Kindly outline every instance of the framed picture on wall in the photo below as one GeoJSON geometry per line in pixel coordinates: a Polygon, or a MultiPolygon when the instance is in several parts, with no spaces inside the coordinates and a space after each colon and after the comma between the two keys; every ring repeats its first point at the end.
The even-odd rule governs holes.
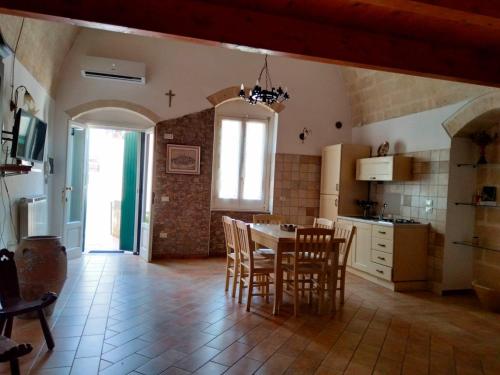
{"type": "Polygon", "coordinates": [[[179,145],[167,144],[167,150],[166,171],[167,173],[182,174],[200,174],[200,146],[179,145]]]}

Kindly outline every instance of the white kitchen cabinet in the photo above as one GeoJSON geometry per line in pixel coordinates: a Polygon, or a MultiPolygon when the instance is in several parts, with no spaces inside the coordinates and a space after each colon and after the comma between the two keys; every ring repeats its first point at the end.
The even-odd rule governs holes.
{"type": "Polygon", "coordinates": [[[371,231],[371,225],[358,222],[352,222],[356,227],[356,232],[354,237],[352,246],[351,251],[353,252],[351,260],[351,266],[361,271],[368,272],[371,260],[371,242],[372,238],[371,231]]]}
{"type": "Polygon", "coordinates": [[[321,218],[325,218],[334,221],[336,221],[338,214],[338,195],[334,194],[330,195],[326,195],[320,194],[320,204],[319,215],[321,218]]]}
{"type": "Polygon", "coordinates": [[[358,159],[356,163],[356,179],[360,181],[404,181],[411,180],[412,176],[412,158],[403,156],[387,156],[385,157],[378,157],[358,159]]]}

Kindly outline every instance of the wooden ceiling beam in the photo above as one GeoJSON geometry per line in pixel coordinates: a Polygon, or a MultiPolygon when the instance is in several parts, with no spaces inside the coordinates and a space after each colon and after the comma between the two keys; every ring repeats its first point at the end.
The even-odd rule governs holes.
{"type": "MultiPolygon", "coordinates": [[[[442,43],[418,39],[418,34],[411,38],[391,33],[379,33],[332,23],[325,24],[276,12],[272,14],[252,9],[237,7],[246,2],[234,1],[230,7],[226,1],[166,0],[142,0],[139,8],[137,2],[130,0],[53,0],[44,2],[37,0],[0,0],[0,11],[45,19],[56,19],[81,25],[145,35],[167,35],[217,43],[234,48],[273,51],[278,54],[404,73],[455,80],[500,87],[500,70],[497,63],[500,59],[500,50],[461,46],[449,46],[442,43]]],[[[358,0],[361,4],[371,0],[358,0]]],[[[312,1],[311,6],[320,1],[312,1]]]]}

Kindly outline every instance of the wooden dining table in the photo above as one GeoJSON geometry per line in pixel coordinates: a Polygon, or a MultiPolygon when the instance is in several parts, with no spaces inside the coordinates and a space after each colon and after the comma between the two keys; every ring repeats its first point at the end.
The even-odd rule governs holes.
{"type": "MultiPolygon", "coordinates": [[[[282,265],[283,253],[289,252],[293,252],[295,248],[295,232],[286,231],[281,229],[279,224],[250,224],[252,240],[256,243],[260,245],[274,250],[275,254],[274,259],[275,289],[275,295],[273,309],[273,315],[279,315],[280,308],[283,297],[283,272],[282,265]]],[[[334,272],[337,272],[338,256],[338,245],[346,241],[341,238],[335,238],[334,242],[336,254],[335,260],[332,264],[335,269],[334,272]]]]}

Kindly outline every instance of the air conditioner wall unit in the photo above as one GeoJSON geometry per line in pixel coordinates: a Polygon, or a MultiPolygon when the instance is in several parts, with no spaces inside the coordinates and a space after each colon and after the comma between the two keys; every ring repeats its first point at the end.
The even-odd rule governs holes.
{"type": "Polygon", "coordinates": [[[88,78],[112,80],[140,84],[146,84],[146,66],[144,63],[122,60],[90,56],[86,56],[82,64],[81,69],[82,76],[88,78]]]}

